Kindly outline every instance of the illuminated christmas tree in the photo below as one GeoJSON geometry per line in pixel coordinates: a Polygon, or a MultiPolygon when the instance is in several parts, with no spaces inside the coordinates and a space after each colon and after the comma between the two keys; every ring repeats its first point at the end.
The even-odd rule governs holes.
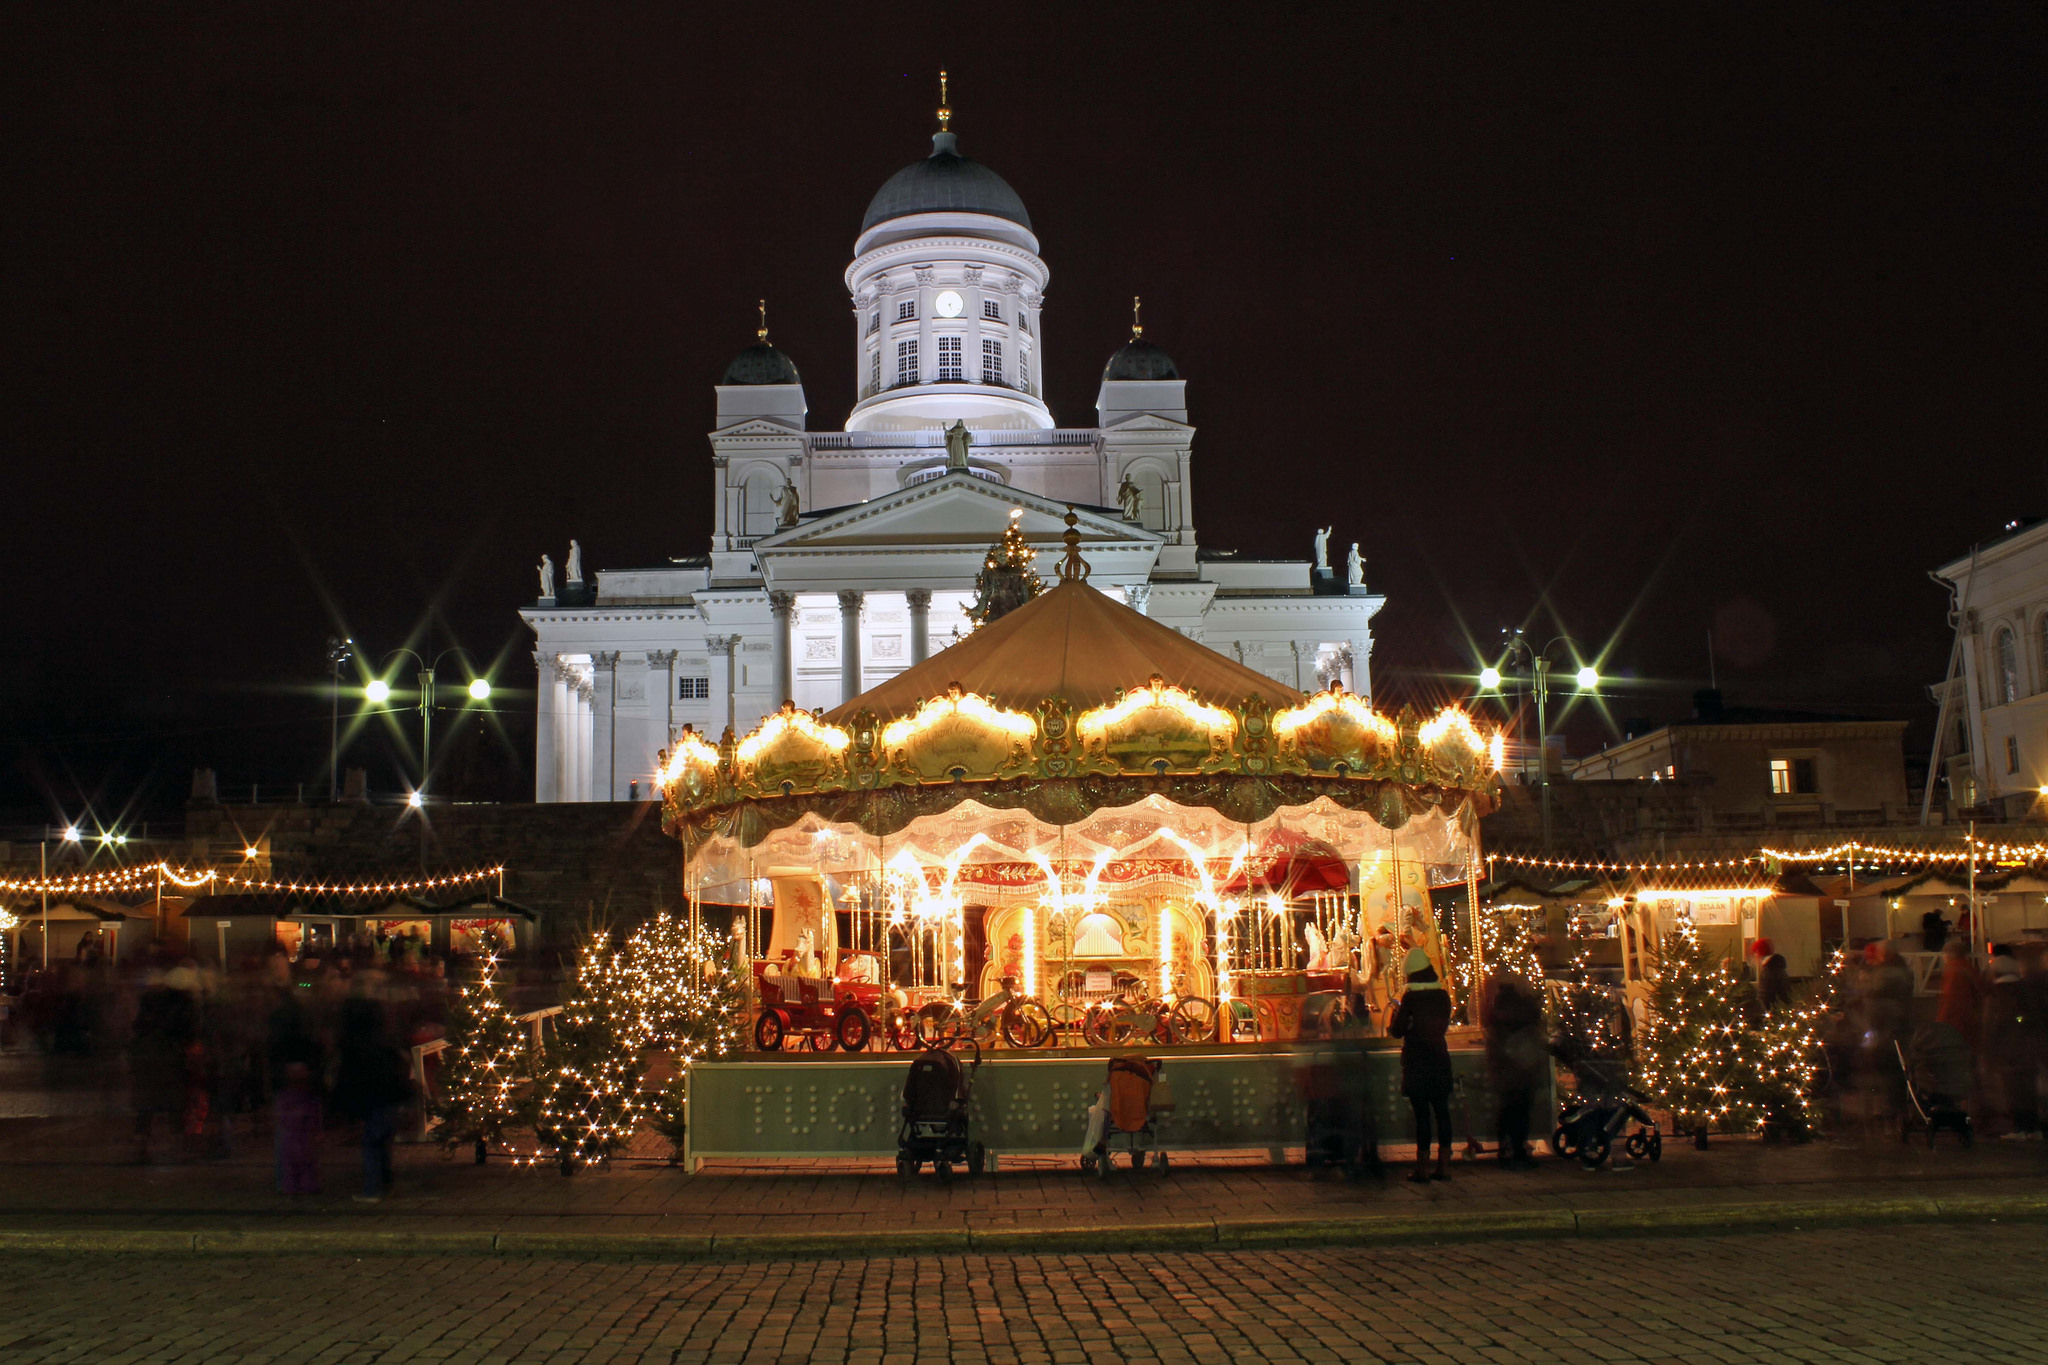
{"type": "Polygon", "coordinates": [[[977,628],[991,623],[1033,599],[1043,591],[1043,585],[1033,567],[1035,554],[1018,529],[1019,513],[1012,513],[1004,532],[986,553],[983,569],[976,576],[976,601],[965,610],[977,628]]]}
{"type": "Polygon", "coordinates": [[[747,1037],[747,999],[743,983],[729,963],[729,944],[664,912],[637,932],[626,945],[624,969],[628,982],[628,998],[623,1003],[622,1036],[636,1039],[641,1047],[675,1054],[678,1064],[737,1053],[747,1037]]]}
{"type": "MultiPolygon", "coordinates": [[[[1479,916],[1482,952],[1479,956],[1480,970],[1486,977],[1503,968],[1521,979],[1541,997],[1545,990],[1543,966],[1535,950],[1535,940],[1514,910],[1482,909],[1479,916]]],[[[1482,983],[1474,980],[1474,961],[1468,943],[1470,914],[1456,916],[1462,932],[1450,946],[1451,964],[1458,999],[1476,1011],[1482,983]]]]}
{"type": "Polygon", "coordinates": [[[593,1161],[606,1159],[630,1138],[638,1118],[638,1085],[644,1067],[639,1007],[623,955],[610,951],[601,938],[593,938],[580,957],[575,994],[558,1017],[555,1036],[545,1053],[537,1085],[538,1109],[536,1132],[542,1143],[553,1151],[564,1175],[593,1161]]]}
{"type": "Polygon", "coordinates": [[[1672,1114],[1675,1129],[1703,1138],[1708,1131],[1749,1132],[1760,1128],[1766,1113],[1764,1032],[1751,1024],[1753,993],[1728,965],[1710,960],[1689,924],[1664,936],[1660,966],[1649,999],[1650,1018],[1638,1052],[1641,1088],[1672,1114]]]}
{"type": "Polygon", "coordinates": [[[1629,1041],[1622,1033],[1620,1015],[1613,997],[1592,978],[1591,943],[1582,942],[1567,967],[1565,977],[1553,1000],[1553,1036],[1561,1055],[1568,1060],[1589,1056],[1624,1057],[1629,1053],[1629,1041]]]}
{"type": "Polygon", "coordinates": [[[441,1098],[434,1108],[445,1144],[474,1142],[478,1164],[483,1162],[487,1144],[502,1141],[507,1129],[527,1116],[529,1105],[522,1092],[532,1077],[524,1029],[505,1004],[498,981],[500,942],[487,930],[479,946],[480,960],[475,980],[463,986],[451,1008],[441,1098]]]}

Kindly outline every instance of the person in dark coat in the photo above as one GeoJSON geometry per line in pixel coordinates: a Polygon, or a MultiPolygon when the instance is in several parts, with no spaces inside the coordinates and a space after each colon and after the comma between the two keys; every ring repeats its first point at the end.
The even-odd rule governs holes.
{"type": "Polygon", "coordinates": [[[1787,960],[1782,954],[1773,952],[1762,961],[1758,969],[1757,992],[1758,1007],[1763,1015],[1767,1016],[1784,1007],[1791,1005],[1793,1000],[1793,988],[1787,960]]]}
{"type": "Polygon", "coordinates": [[[1988,1079],[1995,1083],[2012,1127],[2006,1138],[2017,1141],[2040,1140],[2041,1130],[2036,1077],[2041,1062],[2040,1029],[2029,1008],[2028,989],[2021,966],[2008,945],[1998,945],[1990,960],[1984,1008],[1983,1040],[1988,1079]]]}
{"type": "Polygon", "coordinates": [[[1417,1183],[1450,1180],[1449,1163],[1452,1138],[1449,1109],[1453,1078],[1446,1037],[1452,1004],[1425,949],[1417,945],[1409,951],[1406,961],[1407,987],[1389,1024],[1389,1034],[1402,1039],[1402,1093],[1409,1098],[1416,1119],[1417,1165],[1407,1180],[1417,1183]],[[1438,1143],[1435,1170],[1428,1165],[1433,1121],[1438,1143]]]}
{"type": "Polygon", "coordinates": [[[1542,1000],[1530,983],[1511,971],[1498,968],[1486,980],[1481,1007],[1489,1079],[1497,1102],[1498,1159],[1502,1165],[1534,1166],[1529,1139],[1531,1107],[1535,1090],[1540,1083],[1548,1057],[1542,1000]]]}
{"type": "Polygon", "coordinates": [[[135,1118],[136,1162],[143,1165],[149,1161],[154,1118],[160,1114],[169,1115],[174,1133],[187,1107],[189,1058],[199,1035],[200,1013],[193,993],[175,987],[159,975],[143,990],[137,1002],[130,1048],[131,1080],[135,1118]]]}
{"type": "Polygon", "coordinates": [[[338,1046],[339,1064],[333,1096],[336,1111],[361,1123],[365,1190],[355,1198],[362,1202],[376,1202],[384,1196],[392,1179],[391,1149],[399,1110],[411,1094],[410,1073],[405,1055],[391,1039],[383,1004],[368,995],[353,995],[342,1003],[338,1046]]]}

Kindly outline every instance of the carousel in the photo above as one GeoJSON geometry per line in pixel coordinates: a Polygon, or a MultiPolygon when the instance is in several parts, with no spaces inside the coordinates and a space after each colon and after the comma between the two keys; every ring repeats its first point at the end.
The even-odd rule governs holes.
{"type": "Polygon", "coordinates": [[[745,907],[734,920],[735,958],[753,963],[757,1065],[834,1051],[841,1066],[890,1046],[967,1045],[1018,1061],[1136,1048],[1166,1055],[1281,1048],[1372,1010],[1397,992],[1401,940],[1445,954],[1430,887],[1478,881],[1478,819],[1492,807],[1503,742],[1480,733],[1461,709],[1387,716],[1337,686],[1309,697],[1194,642],[1090,586],[1071,515],[1057,585],[830,713],[784,707],[743,738],[682,734],[663,767],[664,827],[681,842],[692,914],[711,904],[745,907]]]}

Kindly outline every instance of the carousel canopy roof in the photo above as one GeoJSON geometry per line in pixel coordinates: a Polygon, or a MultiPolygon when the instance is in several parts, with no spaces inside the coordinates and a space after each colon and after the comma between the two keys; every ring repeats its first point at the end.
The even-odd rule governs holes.
{"type": "Polygon", "coordinates": [[[1302,703],[1302,693],[1196,642],[1124,605],[1077,578],[1067,580],[961,641],[828,713],[826,719],[843,725],[864,709],[885,720],[911,714],[929,699],[947,694],[951,683],[1011,710],[1029,712],[1047,697],[1063,697],[1078,711],[1110,704],[1131,688],[1145,685],[1153,676],[1214,703],[1231,707],[1256,694],[1276,708],[1302,703]]]}

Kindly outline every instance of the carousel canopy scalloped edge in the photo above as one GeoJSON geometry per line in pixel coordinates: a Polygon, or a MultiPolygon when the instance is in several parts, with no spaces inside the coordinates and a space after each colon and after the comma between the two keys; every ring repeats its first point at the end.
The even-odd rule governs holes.
{"type": "MultiPolygon", "coordinates": [[[[887,721],[864,709],[842,727],[787,702],[740,740],[728,733],[716,747],[686,725],[660,769],[664,830],[691,848],[720,825],[748,844],[801,817],[805,797],[825,797],[842,810],[858,795],[918,789],[923,812],[1002,789],[1078,783],[1099,791],[1190,778],[1188,804],[1216,805],[1216,784],[1238,779],[1331,795],[1347,806],[1377,805],[1398,824],[1404,808],[1487,813],[1495,805],[1504,737],[1482,735],[1462,708],[1450,705],[1425,720],[1410,707],[1391,719],[1338,685],[1276,713],[1256,694],[1227,709],[1154,677],[1077,717],[1063,697],[1047,698],[1031,713],[1015,712],[955,685],[910,715],[887,721]],[[721,819],[751,805],[750,819],[721,819]]],[[[858,820],[884,833],[902,818],[879,810],[858,820]]],[[[903,802],[886,805],[908,815],[903,802]]]]}

